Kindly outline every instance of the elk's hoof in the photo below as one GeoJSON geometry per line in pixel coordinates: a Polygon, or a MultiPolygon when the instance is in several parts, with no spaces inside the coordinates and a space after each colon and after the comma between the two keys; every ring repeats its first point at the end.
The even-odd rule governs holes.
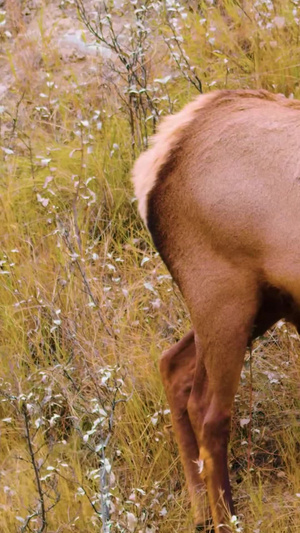
{"type": "Polygon", "coordinates": [[[195,532],[201,532],[210,533],[214,533],[214,528],[213,523],[211,519],[208,520],[204,523],[206,524],[198,524],[195,529],[195,532]]]}

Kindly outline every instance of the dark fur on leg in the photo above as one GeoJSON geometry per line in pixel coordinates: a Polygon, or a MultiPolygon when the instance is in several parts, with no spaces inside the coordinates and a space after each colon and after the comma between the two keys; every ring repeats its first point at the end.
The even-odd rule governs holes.
{"type": "Polygon", "coordinates": [[[195,533],[198,532],[214,533],[215,529],[214,531],[213,521],[210,519],[209,519],[204,523],[206,524],[198,524],[195,529],[195,533]]]}

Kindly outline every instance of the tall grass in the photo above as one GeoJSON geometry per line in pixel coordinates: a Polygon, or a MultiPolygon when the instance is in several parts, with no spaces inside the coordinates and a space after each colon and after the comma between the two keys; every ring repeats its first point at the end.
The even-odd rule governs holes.
{"type": "MultiPolygon", "coordinates": [[[[1,209],[0,294],[1,331],[0,406],[1,449],[0,529],[5,533],[16,531],[91,531],[156,532],[193,531],[183,474],[170,423],[170,414],[158,373],[159,354],[189,328],[189,318],[179,293],[163,265],[137,215],[130,180],[133,159],[145,141],[138,132],[153,132],[153,106],[146,106],[146,125],[141,123],[144,89],[137,98],[115,55],[110,62],[93,65],[66,67],[43,25],[43,9],[38,14],[42,48],[38,49],[27,36],[25,54],[19,53],[24,43],[20,16],[17,30],[9,12],[5,28],[20,32],[14,44],[4,32],[2,62],[13,73],[12,87],[1,108],[1,167],[0,190],[1,209]],[[138,111],[131,121],[129,111],[138,111]]],[[[198,93],[192,82],[200,78],[204,92],[215,88],[262,87],[292,96],[299,96],[299,9],[296,1],[239,2],[230,0],[220,2],[124,3],[125,19],[134,36],[132,17],[136,8],[142,9],[148,42],[143,59],[147,68],[147,92],[161,115],[177,109],[198,93]]],[[[235,406],[230,455],[230,465],[238,514],[244,532],[296,533],[300,528],[299,411],[299,338],[293,329],[281,323],[257,343],[250,358],[248,353],[235,406]]],[[[62,13],[77,15],[72,2],[60,2],[62,13]]],[[[113,21],[122,21],[119,11],[108,4],[113,21]]]]}

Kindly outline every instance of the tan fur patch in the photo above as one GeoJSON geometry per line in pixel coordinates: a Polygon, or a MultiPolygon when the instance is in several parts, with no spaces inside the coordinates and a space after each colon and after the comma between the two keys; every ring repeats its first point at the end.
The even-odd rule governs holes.
{"type": "Polygon", "coordinates": [[[145,223],[147,223],[147,196],[154,186],[159,172],[162,167],[167,161],[171,151],[179,144],[183,133],[193,120],[198,112],[203,108],[212,103],[216,106],[232,102],[237,101],[241,98],[256,98],[274,101],[280,101],[291,102],[282,96],[273,94],[263,90],[241,90],[233,91],[221,90],[204,95],[200,95],[193,101],[188,104],[177,114],[166,117],[159,126],[158,131],[153,137],[151,141],[151,147],[138,158],[134,166],[132,179],[134,184],[135,194],[138,200],[138,205],[139,211],[145,223]]]}
{"type": "Polygon", "coordinates": [[[145,223],[147,222],[147,196],[154,186],[159,171],[166,162],[171,151],[179,142],[183,131],[185,130],[195,117],[196,113],[209,102],[216,98],[219,93],[215,92],[207,95],[202,95],[198,97],[193,101],[185,106],[179,113],[166,117],[159,127],[158,131],[153,137],[151,143],[152,146],[137,159],[133,169],[133,179],[135,194],[138,200],[138,206],[141,216],[145,223]]]}

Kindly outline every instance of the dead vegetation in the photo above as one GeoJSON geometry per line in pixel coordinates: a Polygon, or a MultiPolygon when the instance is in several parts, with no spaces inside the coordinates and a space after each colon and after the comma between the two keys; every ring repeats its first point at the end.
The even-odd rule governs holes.
{"type": "MultiPolygon", "coordinates": [[[[100,16],[90,2],[83,2],[89,22],[95,23],[93,35],[79,18],[74,1],[45,2],[6,2],[1,8],[0,152],[1,248],[0,256],[1,328],[0,414],[1,442],[0,520],[2,533],[16,531],[91,531],[156,532],[190,531],[192,522],[182,473],[170,425],[170,416],[156,367],[161,351],[188,330],[189,322],[182,302],[136,213],[129,173],[135,156],[146,145],[161,116],[178,109],[202,88],[205,93],[214,88],[261,87],[299,98],[299,11],[297,2],[232,2],[103,2],[100,16]],[[110,47],[113,32],[117,40],[110,47]]],[[[236,489],[239,520],[236,530],[252,533],[296,533],[299,529],[300,470],[299,465],[299,337],[283,322],[258,342],[246,360],[236,404],[231,443],[231,476],[236,489]]]]}

